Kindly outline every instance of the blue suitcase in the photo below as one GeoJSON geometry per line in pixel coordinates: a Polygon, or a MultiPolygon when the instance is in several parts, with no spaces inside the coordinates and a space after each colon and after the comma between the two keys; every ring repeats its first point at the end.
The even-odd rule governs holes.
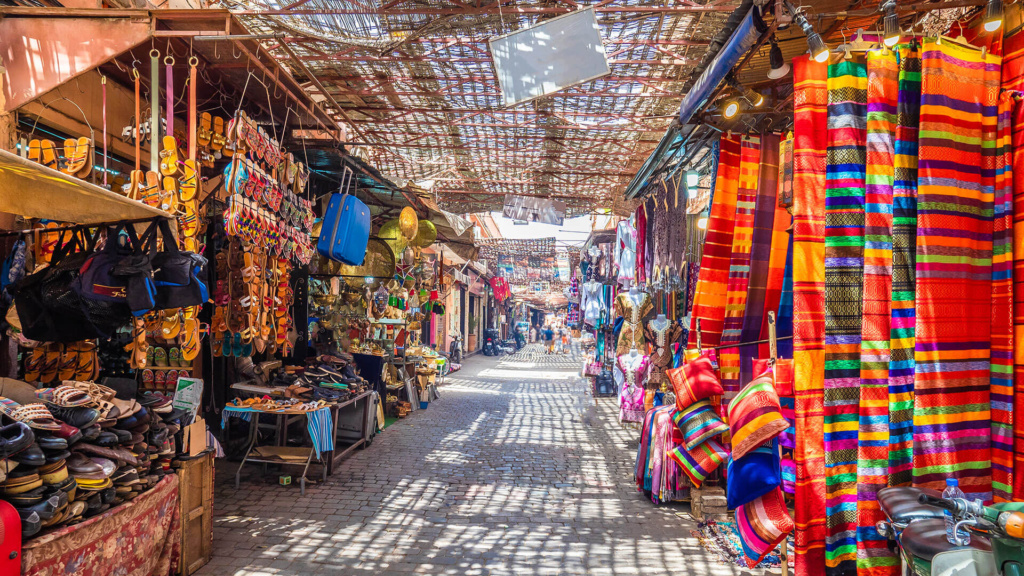
{"type": "Polygon", "coordinates": [[[352,171],[347,167],[342,182],[342,191],[331,196],[323,220],[317,246],[318,253],[324,257],[350,265],[361,265],[364,259],[370,232],[371,217],[369,208],[357,198],[347,193],[348,184],[352,179],[352,171]]]}

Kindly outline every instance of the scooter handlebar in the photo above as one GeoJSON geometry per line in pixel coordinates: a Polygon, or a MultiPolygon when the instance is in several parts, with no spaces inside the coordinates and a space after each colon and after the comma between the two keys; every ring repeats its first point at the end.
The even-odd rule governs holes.
{"type": "Polygon", "coordinates": [[[936,498],[927,494],[920,494],[918,499],[920,504],[925,504],[951,511],[955,511],[955,507],[953,502],[940,498],[936,498]]]}

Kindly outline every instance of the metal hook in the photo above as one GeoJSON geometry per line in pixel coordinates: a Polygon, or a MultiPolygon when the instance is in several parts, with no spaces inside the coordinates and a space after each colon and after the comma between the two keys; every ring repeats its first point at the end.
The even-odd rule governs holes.
{"type": "Polygon", "coordinates": [[[236,46],[232,45],[232,55],[234,59],[238,59],[245,53],[241,52],[236,55],[234,51],[235,47],[236,46]]]}

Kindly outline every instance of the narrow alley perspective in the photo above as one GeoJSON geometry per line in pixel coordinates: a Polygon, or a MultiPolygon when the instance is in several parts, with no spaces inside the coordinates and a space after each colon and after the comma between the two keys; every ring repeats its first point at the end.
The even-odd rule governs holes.
{"type": "Polygon", "coordinates": [[[637,431],[620,427],[616,398],[592,398],[574,355],[546,355],[538,345],[529,345],[517,354],[500,358],[474,356],[440,388],[441,397],[426,412],[412,415],[376,436],[372,449],[356,453],[322,486],[313,487],[305,498],[296,498],[292,487],[244,485],[237,491],[230,482],[219,482],[215,500],[214,555],[202,575],[398,574],[533,575],[549,574],[642,575],[683,574],[700,575],[763,574],[727,563],[725,558],[703,546],[685,505],[655,506],[637,490],[632,480],[637,431]]]}

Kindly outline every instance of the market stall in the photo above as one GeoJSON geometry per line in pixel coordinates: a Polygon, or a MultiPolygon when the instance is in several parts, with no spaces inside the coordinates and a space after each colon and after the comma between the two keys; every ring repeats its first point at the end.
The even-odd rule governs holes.
{"type": "MultiPolygon", "coordinates": [[[[930,14],[926,30],[907,28],[895,3],[882,3],[887,15],[885,32],[861,29],[831,51],[810,21],[811,12],[786,2],[764,7],[741,5],[723,34],[721,53],[708,57],[680,112],[690,135],[671,130],[665,141],[685,144],[658,149],[627,191],[639,204],[630,217],[618,223],[612,252],[586,248],[582,274],[606,257],[615,291],[607,322],[613,325],[615,363],[625,377],[617,389],[622,420],[643,419],[634,474],[638,489],[659,503],[679,498],[681,485],[689,485],[694,513],[727,513],[743,548],[739,559],[754,568],[793,532],[796,574],[896,574],[900,563],[876,523],[885,520],[878,494],[889,487],[911,486],[934,494],[954,484],[969,497],[995,503],[1021,499],[1014,408],[1021,398],[1014,368],[1015,185],[1020,88],[1017,78],[1020,13],[1017,7],[930,14]],[[770,41],[773,55],[756,70],[769,73],[771,90],[743,87],[744,67],[770,41]],[[791,21],[811,50],[785,62],[774,35],[791,21]]],[[[584,323],[589,293],[598,295],[592,316],[600,319],[602,286],[582,284],[584,323]]],[[[878,14],[851,15],[870,27],[878,14]]]]}

